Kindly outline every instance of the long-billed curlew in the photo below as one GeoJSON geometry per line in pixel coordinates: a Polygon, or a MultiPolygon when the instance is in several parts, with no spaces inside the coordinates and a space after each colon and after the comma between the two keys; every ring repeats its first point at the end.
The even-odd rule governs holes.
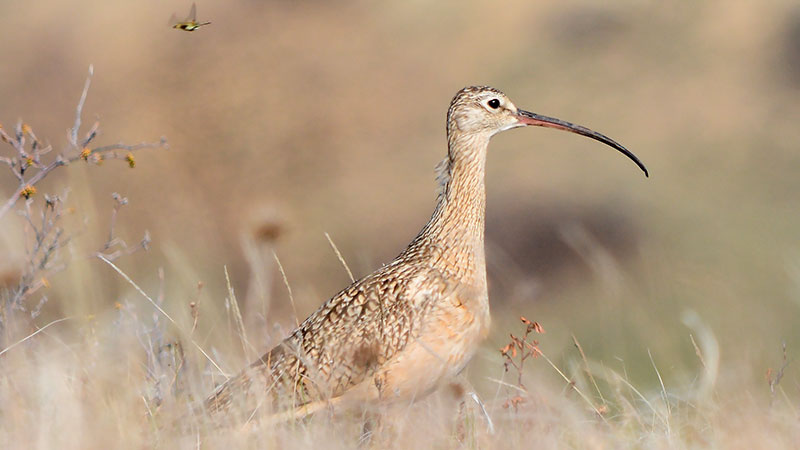
{"type": "Polygon", "coordinates": [[[440,188],[437,205],[430,220],[402,253],[387,265],[355,282],[327,301],[284,340],[239,374],[221,385],[205,404],[210,411],[228,410],[232,403],[246,405],[250,412],[266,398],[270,409],[282,400],[284,406],[304,406],[305,413],[315,409],[314,404],[414,400],[424,396],[455,377],[465,366],[488,333],[490,321],[484,249],[485,192],[484,179],[487,148],[491,137],[501,131],[529,125],[560,129],[589,137],[617,149],[635,162],[647,174],[647,170],[635,155],[610,138],[578,125],[518,109],[502,92],[490,87],[467,87],[458,92],[450,104],[447,117],[448,155],[437,169],[440,188]]]}

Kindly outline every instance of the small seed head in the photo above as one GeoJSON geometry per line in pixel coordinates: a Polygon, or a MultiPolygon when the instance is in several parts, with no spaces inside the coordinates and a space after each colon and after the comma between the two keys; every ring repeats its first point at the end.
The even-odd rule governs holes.
{"type": "Polygon", "coordinates": [[[31,185],[26,185],[19,194],[26,199],[30,199],[29,198],[36,194],[37,191],[35,187],[31,185]]]}

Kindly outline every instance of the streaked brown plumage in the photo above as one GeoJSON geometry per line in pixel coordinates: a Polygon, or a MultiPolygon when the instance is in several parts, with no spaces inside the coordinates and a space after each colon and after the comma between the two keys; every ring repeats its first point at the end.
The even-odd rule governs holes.
{"type": "Polygon", "coordinates": [[[490,322],[484,252],[485,170],[486,152],[490,137],[503,130],[528,125],[551,127],[581,134],[610,145],[628,156],[647,174],[646,170],[635,156],[611,139],[580,126],[517,109],[503,93],[490,87],[468,87],[458,92],[451,103],[447,117],[448,155],[439,167],[440,193],[436,208],[430,220],[404,251],[390,263],[354,283],[327,301],[301,324],[287,339],[220,387],[205,403],[210,411],[227,410],[233,403],[245,405],[250,411],[267,399],[269,406],[298,406],[311,403],[336,402],[410,401],[422,397],[456,376],[465,366],[488,331],[490,322]]]}

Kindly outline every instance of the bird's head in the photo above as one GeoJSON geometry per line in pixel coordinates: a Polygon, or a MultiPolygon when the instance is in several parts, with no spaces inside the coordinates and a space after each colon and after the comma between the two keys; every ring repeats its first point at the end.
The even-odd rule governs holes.
{"type": "Polygon", "coordinates": [[[523,126],[538,126],[558,129],[582,135],[596,140],[612,147],[624,154],[636,163],[643,172],[648,175],[647,169],[643,164],[634,154],[618,143],[606,136],[579,125],[574,124],[554,118],[537,114],[517,108],[509,98],[499,90],[486,86],[472,86],[460,90],[452,100],[447,117],[447,134],[452,147],[459,136],[469,139],[488,140],[492,136],[502,131],[523,126]]]}

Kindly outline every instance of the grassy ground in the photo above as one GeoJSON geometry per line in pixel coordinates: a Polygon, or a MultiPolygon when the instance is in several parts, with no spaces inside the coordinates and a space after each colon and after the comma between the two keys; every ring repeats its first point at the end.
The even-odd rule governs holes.
{"type": "MultiPolygon", "coordinates": [[[[0,344],[0,442],[2,448],[251,447],[354,447],[361,436],[363,418],[356,413],[320,414],[307,421],[243,427],[175,426],[174,421],[222,380],[275,343],[350,279],[324,235],[327,231],[358,278],[397,254],[428,218],[434,202],[433,167],[444,154],[444,117],[448,100],[465,84],[490,84],[503,90],[521,107],[590,126],[624,143],[647,163],[652,178],[644,179],[628,161],[586,139],[542,130],[520,130],[497,136],[489,150],[487,248],[494,330],[464,375],[484,402],[495,432],[472,400],[463,414],[447,391],[408,407],[386,411],[373,436],[373,446],[502,448],[530,446],[590,448],[651,447],[794,448],[799,439],[800,378],[794,361],[800,347],[800,226],[797,118],[800,114],[800,10],[791,2],[710,2],[683,5],[630,2],[601,7],[592,2],[512,2],[501,7],[466,1],[455,7],[427,2],[315,4],[198,3],[198,18],[213,23],[191,34],[167,27],[167,18],[190,7],[181,2],[7,2],[0,5],[0,122],[11,138],[18,118],[30,126],[44,146],[79,159],[42,179],[29,203],[30,219],[40,230],[46,195],[60,195],[58,225],[65,239],[41,270],[31,270],[29,250],[36,240],[22,199],[0,219],[0,289],[4,300],[0,344]],[[95,67],[78,139],[99,119],[101,131],[88,147],[153,142],[156,148],[115,152],[120,160],[83,160],[62,133],[74,125],[75,109],[90,63],[95,67]],[[520,316],[540,322],[547,333],[534,335],[542,354],[507,372],[500,349],[525,331],[520,316]],[[10,308],[14,290],[26,283],[35,289],[10,308]],[[122,275],[94,254],[111,255],[122,275]],[[149,251],[138,248],[147,229],[149,251]],[[169,150],[158,146],[161,135],[168,138],[169,150]]],[[[16,176],[0,170],[0,202],[5,203],[19,185],[16,176]]],[[[15,158],[17,150],[0,141],[0,157],[15,158]]]]}

